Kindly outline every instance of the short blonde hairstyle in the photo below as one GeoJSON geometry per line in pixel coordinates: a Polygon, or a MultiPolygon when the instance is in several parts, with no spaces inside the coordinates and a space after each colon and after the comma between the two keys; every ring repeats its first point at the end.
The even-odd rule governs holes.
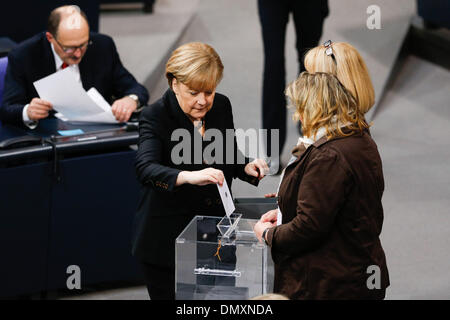
{"type": "Polygon", "coordinates": [[[358,51],[350,44],[343,42],[331,43],[334,57],[327,55],[325,46],[321,45],[309,50],[305,56],[304,63],[306,71],[310,73],[323,72],[335,75],[344,86],[355,98],[359,107],[363,113],[367,113],[374,104],[375,100],[374,88],[366,65],[358,51]]]}
{"type": "Polygon", "coordinates": [[[333,74],[319,72],[312,74],[303,71],[295,82],[290,83],[286,89],[286,94],[290,99],[296,108],[295,116],[302,119],[302,129],[305,136],[314,138],[321,127],[326,128],[326,135],[328,139],[339,136],[346,136],[362,131],[370,126],[365,121],[363,112],[358,108],[356,100],[353,96],[339,81],[333,74]],[[345,132],[341,129],[344,125],[350,132],[345,132]]]}
{"type": "Polygon", "coordinates": [[[171,88],[173,79],[177,79],[177,80],[190,88],[200,92],[210,91],[214,91],[221,80],[223,76],[223,71],[224,67],[220,58],[216,51],[210,46],[206,44],[198,42],[193,42],[182,45],[173,51],[166,65],[166,77],[171,88]]]}

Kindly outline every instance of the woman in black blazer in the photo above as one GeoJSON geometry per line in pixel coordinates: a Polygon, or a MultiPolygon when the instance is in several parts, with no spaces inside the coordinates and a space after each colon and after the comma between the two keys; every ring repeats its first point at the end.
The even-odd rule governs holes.
{"type": "Polygon", "coordinates": [[[223,66],[219,56],[212,47],[202,43],[189,43],[180,47],[173,52],[166,65],[166,75],[170,87],[160,99],[142,112],[139,127],[139,144],[136,163],[137,176],[142,186],[141,197],[134,225],[133,254],[138,260],[143,269],[151,299],[175,299],[175,239],[192,219],[196,215],[223,216],[225,213],[216,184],[222,185],[225,179],[231,189],[232,179],[237,177],[256,186],[268,169],[265,161],[257,159],[251,162],[239,153],[233,131],[231,143],[226,143],[227,131],[234,130],[232,111],[229,99],[215,90],[223,75],[223,66]],[[217,158],[204,157],[205,148],[213,142],[207,141],[208,132],[220,133],[223,138],[223,144],[210,154],[217,158]],[[230,160],[230,151],[234,155],[230,160]]]}

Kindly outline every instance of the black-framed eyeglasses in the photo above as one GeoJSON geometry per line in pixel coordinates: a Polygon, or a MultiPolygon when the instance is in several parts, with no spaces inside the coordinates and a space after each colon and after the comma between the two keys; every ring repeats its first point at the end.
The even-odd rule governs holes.
{"type": "Polygon", "coordinates": [[[323,44],[325,48],[325,52],[327,56],[331,56],[334,62],[337,63],[334,54],[332,46],[332,42],[331,40],[327,40],[327,41],[323,43],[323,44]]]}
{"type": "Polygon", "coordinates": [[[78,49],[83,50],[87,48],[88,46],[92,44],[92,43],[91,39],[84,43],[79,46],[73,46],[69,47],[63,46],[54,36],[54,39],[63,51],[65,53],[69,54],[73,53],[78,49]]]}

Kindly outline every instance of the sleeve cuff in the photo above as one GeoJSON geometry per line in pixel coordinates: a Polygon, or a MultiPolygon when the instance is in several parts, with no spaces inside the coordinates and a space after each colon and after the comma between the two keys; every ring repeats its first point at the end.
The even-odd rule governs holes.
{"type": "Polygon", "coordinates": [[[22,115],[23,121],[25,125],[26,126],[30,129],[34,129],[37,127],[38,123],[38,121],[34,121],[29,119],[27,112],[29,105],[28,103],[23,109],[22,115]]]}
{"type": "Polygon", "coordinates": [[[273,241],[273,234],[275,233],[275,229],[278,227],[272,227],[274,228],[270,228],[268,232],[267,230],[266,236],[267,244],[269,247],[272,247],[273,241]]]}
{"type": "Polygon", "coordinates": [[[247,175],[245,172],[242,178],[242,179],[242,180],[248,183],[253,185],[254,186],[258,186],[260,181],[258,177],[253,177],[255,176],[247,175]]]}

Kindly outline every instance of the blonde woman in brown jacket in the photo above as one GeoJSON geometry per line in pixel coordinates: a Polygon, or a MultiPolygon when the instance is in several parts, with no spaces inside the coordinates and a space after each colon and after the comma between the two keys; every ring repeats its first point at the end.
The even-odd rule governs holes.
{"type": "Polygon", "coordinates": [[[255,226],[254,230],[258,238],[271,247],[275,268],[274,292],[285,295],[291,299],[384,299],[389,280],[385,256],[379,237],[382,229],[383,211],[381,200],[384,184],[381,160],[375,143],[368,131],[368,126],[364,119],[364,115],[351,93],[332,74],[320,73],[310,74],[305,72],[285,90],[296,109],[296,114],[303,125],[304,135],[292,152],[298,158],[286,167],[278,195],[278,204],[281,216],[274,210],[267,212],[255,226]]]}

